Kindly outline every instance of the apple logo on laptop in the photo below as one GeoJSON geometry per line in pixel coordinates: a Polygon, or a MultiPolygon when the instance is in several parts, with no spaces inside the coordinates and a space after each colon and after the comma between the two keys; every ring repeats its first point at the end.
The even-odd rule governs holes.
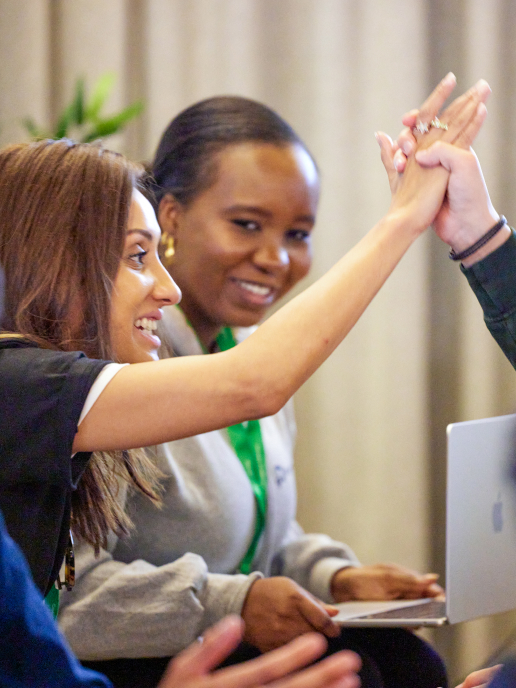
{"type": "Polygon", "coordinates": [[[501,500],[501,493],[498,493],[497,501],[493,505],[492,514],[493,528],[495,533],[501,532],[503,528],[503,512],[502,510],[503,504],[501,500]]]}

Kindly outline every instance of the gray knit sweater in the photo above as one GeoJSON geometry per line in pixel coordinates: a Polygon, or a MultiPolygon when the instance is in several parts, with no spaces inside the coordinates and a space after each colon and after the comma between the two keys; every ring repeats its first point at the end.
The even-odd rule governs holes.
{"type": "MultiPolygon", "coordinates": [[[[240,613],[250,585],[261,575],[287,575],[321,599],[331,601],[329,586],[333,574],[342,567],[359,564],[350,548],[323,535],[305,534],[295,520],[296,494],[292,462],[295,427],[292,407],[290,403],[277,414],[260,421],[267,460],[269,481],[267,525],[258,546],[253,566],[255,572],[248,576],[234,573],[248,548],[254,530],[255,500],[244,469],[230,446],[226,431],[216,431],[162,445],[156,449],[158,463],[164,474],[164,506],[159,510],[141,495],[129,495],[125,504],[136,526],[131,537],[120,540],[112,535],[108,548],[97,559],[89,546],[81,545],[76,549],[77,582],[73,592],[61,594],[60,625],[76,654],[83,660],[174,655],[189,644],[210,625],[229,613],[240,613]]],[[[175,355],[203,354],[198,342],[178,308],[168,308],[159,334],[175,355]]],[[[236,331],[238,342],[249,334],[250,330],[236,331]]]]}

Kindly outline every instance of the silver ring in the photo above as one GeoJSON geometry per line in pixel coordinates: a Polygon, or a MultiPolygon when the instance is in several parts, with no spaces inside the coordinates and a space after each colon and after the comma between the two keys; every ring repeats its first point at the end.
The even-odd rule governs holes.
{"type": "Polygon", "coordinates": [[[421,121],[419,121],[415,127],[414,129],[423,135],[429,131],[429,125],[421,121]]]}
{"type": "Polygon", "coordinates": [[[414,131],[416,131],[423,135],[427,133],[431,127],[444,130],[448,130],[448,125],[441,122],[437,116],[428,124],[420,120],[414,128],[414,131]]]}

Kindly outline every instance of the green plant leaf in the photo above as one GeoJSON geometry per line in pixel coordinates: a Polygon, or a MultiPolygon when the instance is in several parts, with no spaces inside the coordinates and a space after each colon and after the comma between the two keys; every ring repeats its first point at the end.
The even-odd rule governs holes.
{"type": "Polygon", "coordinates": [[[90,98],[85,108],[85,120],[94,120],[98,119],[100,111],[105,103],[112,89],[116,79],[116,74],[109,72],[100,77],[95,84],[90,98]]]}
{"type": "Polygon", "coordinates": [[[57,139],[70,135],[77,139],[82,137],[82,141],[87,142],[112,135],[123,129],[126,124],[142,112],[144,105],[142,101],[135,102],[117,114],[103,118],[99,116],[111,91],[116,78],[115,73],[106,73],[97,80],[91,98],[86,103],[84,78],[76,79],[74,94],[72,101],[62,112],[59,118],[53,134],[39,128],[31,118],[26,118],[21,122],[29,134],[34,138],[52,138],[57,139]]]}
{"type": "Polygon", "coordinates": [[[76,83],[76,93],[73,105],[75,123],[79,125],[83,124],[85,116],[85,108],[84,97],[85,93],[84,80],[83,78],[79,78],[76,83]]]}
{"type": "Polygon", "coordinates": [[[59,139],[67,135],[70,127],[74,125],[81,125],[84,121],[84,80],[80,78],[76,80],[75,90],[75,94],[73,99],[69,106],[64,110],[58,122],[53,138],[59,139]]]}
{"type": "Polygon", "coordinates": [[[35,139],[40,140],[48,137],[43,131],[39,129],[32,118],[27,117],[22,120],[22,124],[30,136],[35,139]]]}
{"type": "Polygon", "coordinates": [[[121,130],[128,122],[138,116],[144,110],[144,103],[141,101],[137,101],[115,115],[111,117],[102,120],[98,120],[92,130],[85,135],[82,139],[83,142],[90,142],[96,139],[106,137],[114,134],[121,130]]]}
{"type": "Polygon", "coordinates": [[[57,139],[63,138],[66,135],[71,124],[72,115],[71,110],[71,106],[68,106],[63,112],[53,133],[52,138],[57,139]]]}

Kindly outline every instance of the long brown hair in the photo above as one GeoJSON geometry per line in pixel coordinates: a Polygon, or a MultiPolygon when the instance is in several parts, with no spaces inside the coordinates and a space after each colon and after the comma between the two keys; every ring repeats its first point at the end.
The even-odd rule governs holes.
{"type": "MultiPolygon", "coordinates": [[[[0,151],[0,263],[5,273],[5,301],[0,330],[24,335],[45,347],[67,351],[81,350],[92,358],[115,359],[110,336],[110,305],[113,283],[122,257],[132,193],[142,174],[141,168],[120,155],[95,144],[77,144],[68,140],[48,141],[14,145],[0,151]]],[[[74,530],[96,548],[105,545],[109,530],[126,532],[131,523],[117,500],[118,478],[122,477],[135,485],[153,499],[158,500],[156,485],[158,473],[143,451],[94,453],[72,497],[74,530]]]]}

